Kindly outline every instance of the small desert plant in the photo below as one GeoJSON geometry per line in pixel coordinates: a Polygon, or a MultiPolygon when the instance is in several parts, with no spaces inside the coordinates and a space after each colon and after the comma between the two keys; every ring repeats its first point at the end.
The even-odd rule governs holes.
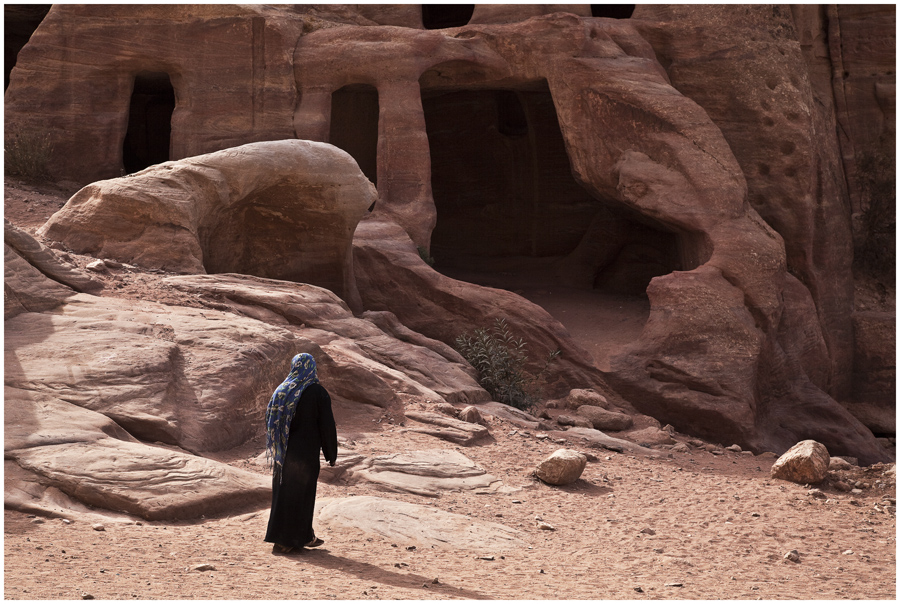
{"type": "Polygon", "coordinates": [[[49,134],[33,132],[6,132],[4,146],[4,167],[7,174],[34,180],[39,180],[49,177],[49,165],[53,147],[49,134]]]}
{"type": "Polygon", "coordinates": [[[855,238],[855,259],[857,266],[872,275],[892,280],[895,268],[896,218],[896,180],[895,155],[892,145],[876,145],[874,150],[862,154],[857,161],[862,207],[859,229],[855,238]]]}
{"type": "Polygon", "coordinates": [[[498,318],[491,329],[485,328],[476,329],[472,333],[459,335],[455,342],[456,348],[463,356],[478,372],[480,385],[488,391],[495,400],[522,410],[530,410],[539,400],[540,394],[539,382],[549,365],[559,354],[559,349],[550,354],[545,365],[536,377],[524,369],[528,359],[524,340],[513,335],[504,318],[498,318]]]}
{"type": "Polygon", "coordinates": [[[422,260],[432,267],[434,266],[435,262],[434,258],[432,257],[424,247],[418,245],[417,250],[422,260]]]}

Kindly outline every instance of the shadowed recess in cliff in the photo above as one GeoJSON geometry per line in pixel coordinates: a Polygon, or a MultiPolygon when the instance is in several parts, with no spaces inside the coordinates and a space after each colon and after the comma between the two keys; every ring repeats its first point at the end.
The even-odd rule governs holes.
{"type": "Polygon", "coordinates": [[[4,8],[4,90],[9,86],[10,73],[17,61],[18,52],[23,48],[49,11],[51,4],[13,5],[6,4],[4,8]]]}
{"type": "Polygon", "coordinates": [[[128,128],[123,142],[122,155],[124,170],[128,173],[134,173],[152,165],[168,161],[171,133],[171,121],[175,106],[175,93],[169,75],[164,72],[155,72],[143,71],[135,75],[133,90],[130,101],[128,128]]]}
{"type": "Polygon", "coordinates": [[[590,4],[591,16],[596,17],[623,19],[631,18],[635,9],[635,4],[590,4]]]}
{"type": "Polygon", "coordinates": [[[485,271],[548,270],[577,250],[580,257],[588,255],[590,267],[581,271],[576,280],[564,279],[564,284],[622,294],[643,295],[651,278],[679,269],[676,235],[629,210],[617,201],[596,199],[574,179],[551,95],[545,81],[523,83],[514,89],[466,89],[434,90],[423,84],[423,105],[431,155],[432,187],[438,218],[430,246],[439,270],[478,267],[485,271]]]}
{"type": "Polygon", "coordinates": [[[472,4],[422,4],[422,18],[423,26],[427,29],[439,29],[455,27],[460,27],[466,25],[472,17],[475,6],[472,4]]]}
{"type": "Polygon", "coordinates": [[[363,173],[373,184],[377,184],[377,155],[379,104],[378,92],[374,86],[360,84],[344,86],[332,94],[331,115],[329,138],[330,143],[348,152],[356,161],[363,173]]]}

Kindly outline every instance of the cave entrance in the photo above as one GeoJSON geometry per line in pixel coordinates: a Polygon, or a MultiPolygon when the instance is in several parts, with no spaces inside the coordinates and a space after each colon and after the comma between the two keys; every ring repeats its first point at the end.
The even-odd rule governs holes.
{"type": "Polygon", "coordinates": [[[635,9],[635,4],[590,4],[592,17],[597,17],[621,19],[626,19],[631,18],[635,9]]]}
{"type": "Polygon", "coordinates": [[[514,291],[540,305],[564,324],[601,365],[609,353],[610,337],[626,343],[638,337],[650,310],[645,291],[652,277],[679,270],[678,235],[630,210],[615,199],[597,199],[574,179],[550,90],[544,80],[501,89],[438,89],[427,86],[432,81],[426,72],[422,80],[422,101],[431,156],[432,190],[438,217],[429,248],[437,270],[456,279],[514,291]],[[587,259],[587,274],[575,286],[563,270],[574,254],[587,259]]]}
{"type": "Polygon", "coordinates": [[[129,107],[129,120],[122,151],[123,165],[126,173],[136,172],[155,164],[169,160],[171,132],[171,121],[175,106],[175,92],[169,76],[166,72],[153,72],[146,71],[136,74],[129,107]]]}
{"type": "Polygon", "coordinates": [[[377,185],[377,152],[379,109],[378,91],[374,86],[357,84],[345,86],[334,92],[332,96],[329,143],[349,153],[356,161],[364,175],[373,183],[377,185]]]}
{"type": "Polygon", "coordinates": [[[616,200],[596,199],[574,179],[550,90],[544,81],[511,89],[423,90],[422,101],[431,156],[432,190],[438,217],[431,241],[430,251],[440,269],[473,269],[509,273],[518,267],[532,279],[540,277],[558,281],[561,267],[575,251],[593,265],[587,276],[578,275],[578,286],[627,295],[643,295],[651,278],[680,269],[677,235],[626,208],[616,200]]]}
{"type": "Polygon", "coordinates": [[[4,8],[4,91],[8,88],[11,71],[15,65],[19,51],[23,48],[37,28],[49,12],[52,5],[48,4],[6,4],[4,8]]]}
{"type": "Polygon", "coordinates": [[[422,4],[422,21],[425,29],[440,29],[465,26],[469,22],[473,15],[475,6],[474,4],[422,4]]]}

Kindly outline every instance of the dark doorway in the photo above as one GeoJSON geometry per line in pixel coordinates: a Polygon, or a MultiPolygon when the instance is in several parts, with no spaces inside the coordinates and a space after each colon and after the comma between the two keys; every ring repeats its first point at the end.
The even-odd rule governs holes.
{"type": "Polygon", "coordinates": [[[626,19],[631,18],[635,9],[635,5],[629,4],[591,4],[591,13],[593,17],[597,17],[621,19],[626,19]]]}
{"type": "Polygon", "coordinates": [[[566,254],[576,246],[596,210],[597,203],[573,178],[549,90],[539,86],[540,90],[470,90],[423,94],[423,105],[431,155],[433,195],[438,213],[438,221],[432,237],[431,250],[435,260],[445,265],[465,264],[468,257],[540,257],[566,254]]]}
{"type": "Polygon", "coordinates": [[[379,109],[378,90],[371,85],[348,85],[332,93],[331,118],[329,137],[329,142],[350,154],[356,161],[363,173],[373,184],[377,184],[377,152],[379,109]]]}
{"type": "Polygon", "coordinates": [[[19,51],[23,48],[51,8],[51,4],[5,4],[4,9],[4,68],[5,72],[4,89],[8,88],[11,71],[16,64],[19,51]]]}
{"type": "Polygon", "coordinates": [[[133,90],[130,103],[128,128],[123,143],[123,163],[126,173],[137,172],[149,166],[168,161],[171,135],[171,121],[175,106],[175,94],[169,75],[164,72],[140,72],[135,77],[133,90]]]}
{"type": "Polygon", "coordinates": [[[422,4],[422,18],[424,29],[439,29],[456,27],[460,27],[468,24],[474,12],[474,4],[422,4]]]}
{"type": "Polygon", "coordinates": [[[678,235],[646,220],[614,199],[597,199],[575,180],[551,94],[546,82],[524,84],[519,89],[442,91],[423,89],[423,105],[431,157],[432,191],[438,217],[429,248],[437,269],[448,274],[475,270],[510,276],[520,274],[525,281],[535,282],[541,272],[550,277],[576,255],[585,272],[565,281],[589,289],[629,295],[643,295],[651,278],[679,269],[678,235]]]}

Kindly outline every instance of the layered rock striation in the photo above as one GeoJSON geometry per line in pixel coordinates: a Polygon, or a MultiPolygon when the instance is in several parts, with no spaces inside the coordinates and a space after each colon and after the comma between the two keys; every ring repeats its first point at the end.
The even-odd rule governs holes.
{"type": "MultiPolygon", "coordinates": [[[[851,215],[858,210],[854,155],[872,141],[893,137],[893,74],[885,67],[891,44],[862,45],[871,22],[893,18],[893,10],[763,6],[639,6],[631,19],[594,18],[588,6],[479,5],[469,16],[427,14],[418,7],[204,5],[121,7],[54,5],[17,58],[5,99],[7,129],[18,135],[50,131],[55,176],[90,183],[41,229],[40,236],[81,253],[183,274],[165,279],[169,287],[223,299],[230,312],[211,313],[97,296],[96,284],[53,265],[52,253],[12,231],[6,248],[6,385],[36,405],[71,405],[106,417],[79,415],[101,451],[115,446],[132,455],[152,441],[194,452],[226,448],[245,441],[288,357],[300,349],[317,355],[340,403],[391,406],[404,394],[437,402],[484,403],[490,398],[452,347],[455,337],[505,316],[530,345],[532,370],[554,349],[563,352],[549,373],[546,397],[561,397],[574,388],[592,388],[609,400],[610,412],[644,413],[685,432],[755,450],[783,452],[800,440],[816,439],[832,453],[871,463],[889,457],[871,433],[892,424],[883,395],[894,381],[884,317],[854,316],[851,215]],[[604,374],[560,322],[519,295],[452,279],[445,269],[515,265],[549,275],[557,285],[646,296],[651,311],[639,337],[612,355],[604,374]],[[865,406],[841,406],[875,373],[878,382],[865,406]],[[85,352],[85,333],[98,345],[85,352]],[[867,372],[863,357],[880,366],[867,372]]],[[[40,473],[42,484],[79,498],[77,486],[44,463],[30,444],[7,453],[21,471],[40,473]]],[[[24,443],[33,424],[22,422],[6,429],[24,443]]],[[[154,469],[174,462],[154,450],[154,469]]],[[[123,512],[133,504],[109,494],[123,512]]]]}

